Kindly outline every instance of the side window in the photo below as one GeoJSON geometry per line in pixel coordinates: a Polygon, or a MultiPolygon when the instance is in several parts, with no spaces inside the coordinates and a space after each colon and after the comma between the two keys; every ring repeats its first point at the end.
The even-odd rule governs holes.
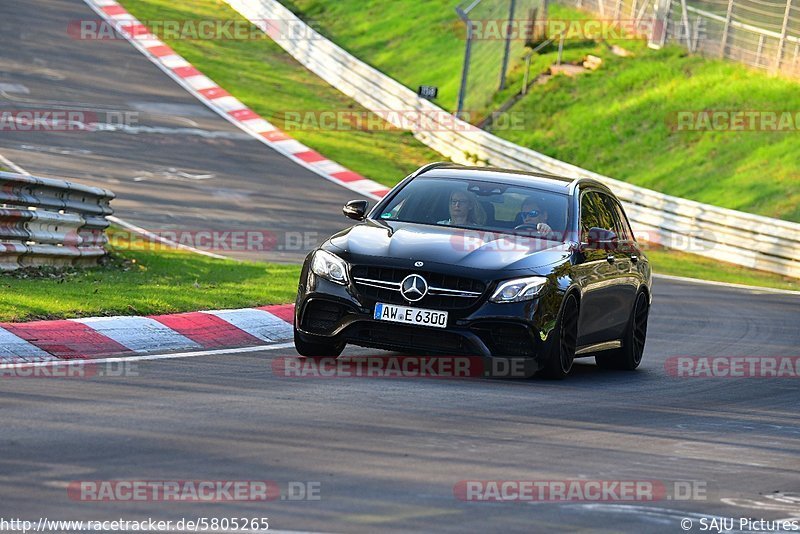
{"type": "Polygon", "coordinates": [[[612,216],[614,224],[613,230],[620,241],[629,241],[633,240],[633,235],[625,217],[624,212],[618,201],[607,195],[603,195],[608,212],[612,216]]]}
{"type": "Polygon", "coordinates": [[[585,242],[588,241],[588,234],[590,229],[595,227],[614,231],[614,220],[606,206],[602,194],[593,191],[589,191],[581,196],[581,240],[585,242]]]}

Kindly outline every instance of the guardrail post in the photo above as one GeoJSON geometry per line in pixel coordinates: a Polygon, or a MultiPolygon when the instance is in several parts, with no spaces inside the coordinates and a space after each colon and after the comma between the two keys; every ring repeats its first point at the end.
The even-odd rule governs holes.
{"type": "Polygon", "coordinates": [[[762,52],[763,50],[765,35],[760,33],[758,45],[756,53],[755,65],[756,67],[760,66],[762,52]]]}
{"type": "Polygon", "coordinates": [[[734,0],[728,0],[727,12],[725,22],[721,39],[720,50],[720,58],[725,58],[727,45],[728,36],[731,22],[734,3],[734,0]]]}
{"type": "Polygon", "coordinates": [[[781,35],[778,47],[776,60],[772,72],[773,74],[777,73],[781,68],[785,43],[788,31],[788,26],[791,7],[792,9],[792,0],[787,0],[783,21],[781,35]]]}

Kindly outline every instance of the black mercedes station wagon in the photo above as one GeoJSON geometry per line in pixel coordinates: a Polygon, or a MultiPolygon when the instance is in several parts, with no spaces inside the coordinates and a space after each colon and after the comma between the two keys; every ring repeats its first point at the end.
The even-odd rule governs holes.
{"type": "Polygon", "coordinates": [[[467,355],[490,359],[523,359],[528,370],[561,379],[570,372],[575,358],[593,356],[600,367],[633,370],[640,364],[644,350],[651,297],[651,268],[637,243],[620,202],[606,186],[592,179],[568,179],[549,175],[439,163],[424,166],[405,179],[370,211],[366,201],[349,201],[343,214],[359,223],[336,234],[307,256],[301,273],[295,311],[295,346],[300,355],[312,358],[339,356],[347,344],[419,354],[467,355]]]}

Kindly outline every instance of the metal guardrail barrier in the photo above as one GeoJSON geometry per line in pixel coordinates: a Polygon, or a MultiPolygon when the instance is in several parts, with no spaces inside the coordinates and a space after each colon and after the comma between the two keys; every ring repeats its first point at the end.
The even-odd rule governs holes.
{"type": "Polygon", "coordinates": [[[11,271],[21,267],[47,265],[58,266],[95,264],[98,259],[106,254],[105,246],[108,241],[105,231],[110,224],[106,218],[113,213],[110,203],[116,196],[111,191],[60,180],[4,172],[0,172],[0,247],[0,271],[11,271]]]}
{"type": "MultiPolygon", "coordinates": [[[[412,130],[415,137],[436,151],[458,163],[473,164],[477,161],[512,169],[540,171],[571,177],[593,177],[609,185],[623,201],[635,231],[645,240],[747,267],[800,278],[800,224],[731,210],[663,194],[604,176],[555,159],[508,141],[456,119],[431,102],[417,96],[415,92],[356,58],[306,25],[301,38],[282,38],[275,41],[304,66],[369,110],[376,112],[390,110],[415,112],[427,118],[422,123],[434,126],[412,130]]],[[[226,0],[230,5],[263,30],[267,30],[266,24],[284,23],[296,28],[304,23],[276,0],[226,0]]],[[[394,126],[404,128],[408,125],[396,114],[385,114],[387,119],[398,118],[394,126]]]]}

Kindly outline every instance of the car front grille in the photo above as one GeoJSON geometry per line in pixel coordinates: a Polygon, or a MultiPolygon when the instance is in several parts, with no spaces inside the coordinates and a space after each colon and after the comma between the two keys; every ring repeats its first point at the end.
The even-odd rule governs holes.
{"type": "Polygon", "coordinates": [[[486,287],[481,281],[468,278],[451,276],[446,274],[387,267],[365,266],[356,266],[351,269],[352,276],[357,289],[361,295],[372,300],[392,304],[420,306],[433,309],[445,310],[469,308],[478,302],[485,291],[486,287]],[[411,274],[418,274],[425,278],[429,287],[428,294],[419,301],[411,303],[404,298],[400,291],[400,286],[403,280],[411,274]]]}
{"type": "Polygon", "coordinates": [[[458,354],[474,355],[479,354],[473,345],[463,336],[446,331],[436,331],[432,336],[430,330],[422,328],[395,324],[383,324],[379,322],[359,322],[348,327],[344,332],[344,338],[350,343],[363,346],[381,348],[389,350],[406,350],[416,354],[430,352],[453,355],[458,354]]]}

